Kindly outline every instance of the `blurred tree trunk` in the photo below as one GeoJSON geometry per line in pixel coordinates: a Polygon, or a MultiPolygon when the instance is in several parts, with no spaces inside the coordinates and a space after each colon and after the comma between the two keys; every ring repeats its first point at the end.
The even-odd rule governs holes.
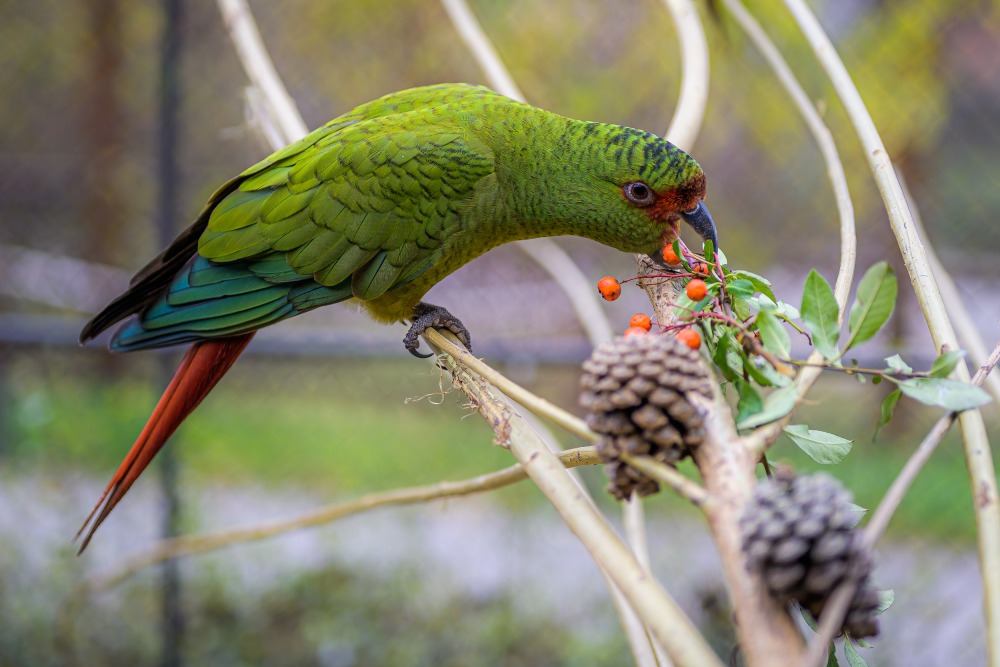
{"type": "Polygon", "coordinates": [[[111,262],[115,254],[117,233],[122,223],[124,208],[117,188],[115,175],[122,157],[124,142],[124,112],[118,86],[123,60],[122,16],[120,0],[85,0],[91,38],[88,51],[89,59],[82,97],[80,131],[86,152],[85,156],[86,166],[82,171],[84,192],[82,218],[87,231],[85,243],[78,251],[83,258],[95,261],[111,262]]]}

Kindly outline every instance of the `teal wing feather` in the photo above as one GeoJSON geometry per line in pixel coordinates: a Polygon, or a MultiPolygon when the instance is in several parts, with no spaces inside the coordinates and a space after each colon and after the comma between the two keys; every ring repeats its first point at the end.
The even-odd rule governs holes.
{"type": "MultiPolygon", "coordinates": [[[[446,103],[467,95],[495,95],[486,89],[469,86],[440,86],[403,92],[362,106],[248,169],[215,197],[203,217],[197,252],[176,268],[171,282],[143,303],[139,318],[118,330],[111,348],[125,350],[178,344],[208,337],[245,333],[311,309],[351,298],[370,300],[416,278],[439,261],[446,248],[445,240],[462,225],[461,208],[468,205],[478,182],[493,173],[493,154],[483,143],[463,130],[461,115],[446,103]]],[[[164,268],[145,268],[149,276],[164,268]]]]}

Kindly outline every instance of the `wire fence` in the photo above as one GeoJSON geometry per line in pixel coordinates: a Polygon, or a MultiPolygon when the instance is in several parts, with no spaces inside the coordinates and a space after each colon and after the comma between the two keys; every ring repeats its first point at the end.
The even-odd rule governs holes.
{"type": "MultiPolygon", "coordinates": [[[[10,0],[0,30],[0,87],[7,101],[0,109],[0,480],[25,473],[61,502],[41,504],[50,513],[78,514],[146,418],[156,372],[147,355],[109,356],[98,346],[75,347],[79,324],[123,289],[130,275],[160,250],[157,153],[164,11],[160,3],[111,0],[10,0]]],[[[1000,5],[986,2],[829,2],[817,9],[851,71],[922,216],[930,245],[938,252],[988,344],[1000,334],[1000,224],[1000,123],[1000,5]]],[[[362,470],[439,438],[452,451],[490,437],[464,426],[446,432],[402,401],[436,391],[437,379],[401,360],[403,327],[379,327],[346,305],[316,311],[262,333],[249,350],[256,360],[227,380],[226,390],[239,398],[182,434],[182,460],[210,471],[181,484],[186,497],[201,498],[219,488],[264,485],[283,504],[302,492],[323,497],[324,484],[316,479],[299,488],[300,470],[289,460],[303,441],[349,440],[337,426],[304,425],[296,404],[323,410],[316,397],[372,419],[426,430],[408,437],[362,424],[357,440],[400,440],[377,457],[350,459],[362,470]],[[237,428],[245,458],[217,484],[212,476],[233,466],[207,451],[227,438],[211,421],[237,428]],[[269,431],[258,417],[270,411],[279,427],[269,431]]],[[[693,152],[709,176],[709,199],[730,263],[770,277],[779,295],[796,305],[804,277],[812,266],[832,278],[838,255],[836,212],[817,149],[766,65],[722,9],[710,2],[703,9],[713,64],[708,114],[693,152]]],[[[665,131],[679,84],[679,58],[669,14],[655,2],[516,1],[470,3],[530,103],[570,116],[665,131]]],[[[252,4],[261,32],[282,77],[311,127],[392,90],[445,81],[484,81],[439,3],[411,0],[380,3],[290,1],[252,4]]],[[[575,366],[591,347],[569,304],[544,272],[522,254],[504,246],[459,271],[428,295],[460,316],[473,333],[478,351],[562,405],[575,406],[575,366]]],[[[176,230],[188,224],[217,186],[268,153],[244,120],[244,77],[214,3],[183,2],[178,67],[176,230]]],[[[933,561],[954,563],[963,591],[935,595],[941,580],[904,546],[892,557],[912,577],[911,606],[900,606],[897,636],[912,636],[976,597],[970,505],[960,455],[944,450],[909,501],[896,540],[931,539],[933,561]]],[[[934,416],[904,402],[895,422],[870,446],[882,388],[823,384],[802,417],[857,441],[857,450],[837,473],[868,507],[934,416]]],[[[780,3],[749,3],[789,59],[835,136],[847,169],[861,237],[860,268],[887,258],[905,275],[880,200],[846,117],[780,3]]],[[[0,640],[0,663],[19,661],[83,565],[44,531],[34,544],[21,543],[0,561],[0,589],[32,604],[0,603],[0,624],[13,630],[0,640]],[[49,585],[52,568],[9,578],[26,559],[51,563],[59,583],[49,585]]],[[[334,630],[309,628],[308,612],[336,626],[326,607],[346,586],[326,589],[327,599],[274,597],[266,613],[242,624],[278,623],[285,608],[293,635],[314,651],[302,664],[363,665],[361,645],[322,644],[334,630]]],[[[913,295],[904,289],[889,333],[858,353],[875,360],[898,351],[917,369],[935,356],[913,295]]],[[[631,258],[577,238],[560,242],[589,277],[633,275],[631,258]]],[[[973,619],[949,630],[921,664],[981,662],[973,619]]],[[[80,649],[79,656],[147,659],[157,651],[154,631],[132,632],[123,644],[80,649]]],[[[614,652],[568,657],[538,638],[522,664],[615,664],[614,652]]],[[[204,627],[231,628],[211,613],[211,594],[186,602],[191,620],[207,624],[186,640],[188,657],[203,656],[204,627]]],[[[725,617],[711,606],[718,587],[708,572],[692,572],[687,583],[704,625],[725,617]]],[[[628,290],[607,312],[621,331],[631,313],[649,308],[640,290],[628,290]]],[[[214,587],[220,616],[237,602],[211,574],[214,563],[194,574],[200,591],[214,587]]],[[[152,629],[157,613],[145,597],[130,608],[129,589],[105,605],[132,611],[152,629]]],[[[476,593],[465,590],[458,610],[441,603],[438,624],[477,607],[476,593]]],[[[517,653],[501,630],[475,639],[517,653]]],[[[897,641],[879,655],[899,665],[906,649],[897,641]]],[[[362,471],[338,488],[364,489],[362,471]]],[[[11,517],[0,536],[15,541],[18,529],[11,517]]],[[[427,472],[451,470],[414,457],[427,472]]],[[[238,650],[228,665],[254,662],[238,650]]],[[[198,527],[200,511],[189,509],[189,527],[198,527]]],[[[35,648],[38,665],[55,659],[35,648]]],[[[422,664],[399,657],[383,664],[422,664]]],[[[514,621],[490,615],[497,628],[514,621]]],[[[9,494],[2,503],[29,502],[9,494]]],[[[693,523],[676,530],[702,533],[693,523]]],[[[396,582],[396,596],[412,592],[396,582]]]]}

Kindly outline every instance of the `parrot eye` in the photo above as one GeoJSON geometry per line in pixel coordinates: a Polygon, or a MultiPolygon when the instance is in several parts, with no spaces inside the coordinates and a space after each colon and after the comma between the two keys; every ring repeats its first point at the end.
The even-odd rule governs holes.
{"type": "Polygon", "coordinates": [[[648,206],[654,203],[655,199],[655,194],[649,186],[640,181],[627,183],[623,188],[623,194],[629,202],[637,206],[644,207],[648,206]]]}

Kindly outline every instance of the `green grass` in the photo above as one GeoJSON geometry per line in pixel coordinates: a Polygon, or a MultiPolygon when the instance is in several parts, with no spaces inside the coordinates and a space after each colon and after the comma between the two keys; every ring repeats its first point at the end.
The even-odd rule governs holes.
{"type": "MultiPolygon", "coordinates": [[[[250,359],[242,360],[186,423],[171,445],[182,460],[185,483],[257,484],[274,487],[307,489],[332,498],[476,475],[512,464],[509,452],[492,444],[493,433],[456,392],[439,395],[439,374],[428,364],[407,360],[331,359],[250,359]]],[[[6,432],[0,449],[8,466],[31,466],[59,472],[84,470],[101,478],[110,476],[142,426],[162,387],[149,356],[130,356],[112,366],[110,379],[97,379],[106,369],[92,366],[98,355],[64,353],[15,361],[7,366],[6,432]]],[[[841,465],[826,468],[853,490],[857,504],[872,508],[940,412],[902,401],[895,420],[875,444],[870,442],[883,389],[833,377],[823,380],[795,421],[856,440],[854,449],[841,465]]],[[[954,432],[944,442],[907,497],[890,529],[890,535],[969,540],[975,535],[971,499],[960,443],[954,432]]],[[[576,399],[576,369],[565,367],[540,367],[530,387],[561,405],[572,406],[576,399]]],[[[498,494],[504,503],[519,510],[538,506],[541,496],[530,484],[521,484],[498,494]]],[[[801,470],[820,469],[785,438],[769,453],[772,461],[787,460],[801,470]]],[[[665,492],[652,500],[651,512],[676,512],[684,504],[665,492]]],[[[600,469],[584,474],[589,487],[598,493],[605,483],[600,469]]],[[[567,437],[565,446],[581,444],[567,437]]]]}

